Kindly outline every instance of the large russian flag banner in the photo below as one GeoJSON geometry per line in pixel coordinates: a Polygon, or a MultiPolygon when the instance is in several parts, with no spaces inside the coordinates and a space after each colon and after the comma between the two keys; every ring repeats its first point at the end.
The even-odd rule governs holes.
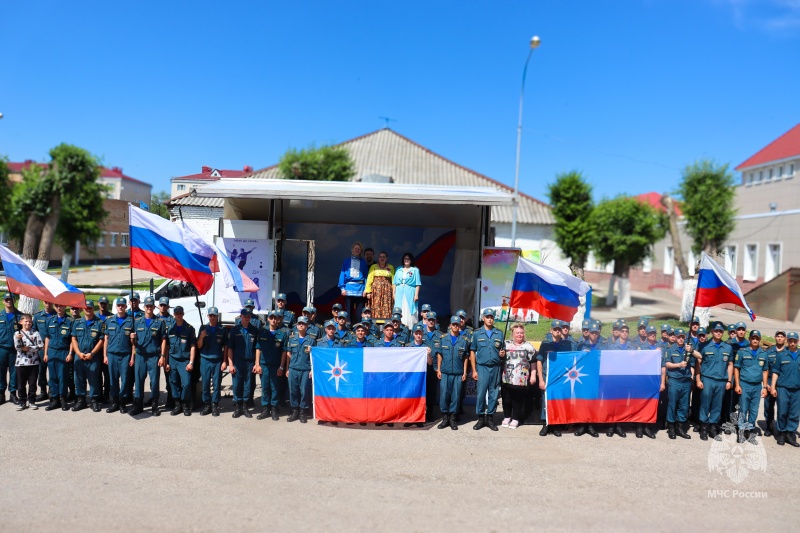
{"type": "Polygon", "coordinates": [[[618,423],[627,422],[652,423],[656,422],[661,376],[661,350],[645,350],[639,351],[597,351],[569,352],[550,353],[548,357],[548,373],[546,389],[546,412],[548,424],[596,423],[618,423]]]}
{"type": "Polygon", "coordinates": [[[572,320],[580,304],[580,297],[585,295],[590,289],[589,285],[577,277],[564,273],[545,265],[538,264],[520,257],[517,266],[513,282],[509,304],[511,308],[521,308],[532,309],[546,317],[568,321],[572,320]]]}
{"type": "Polygon", "coordinates": [[[315,418],[322,421],[353,423],[358,422],[425,422],[425,398],[427,355],[427,348],[315,348],[311,350],[315,418]]]}
{"type": "Polygon", "coordinates": [[[745,300],[743,293],[735,279],[707,254],[703,253],[700,265],[695,300],[695,306],[702,307],[711,307],[722,304],[728,303],[741,306],[747,311],[752,321],[756,320],[756,316],[745,300]]]}
{"type": "Polygon", "coordinates": [[[19,294],[33,298],[68,306],[80,308],[84,308],[86,300],[84,295],[79,289],[29,265],[20,257],[4,246],[0,245],[0,258],[5,272],[8,289],[13,293],[19,294]]]}
{"type": "Polygon", "coordinates": [[[130,255],[131,267],[141,269],[173,279],[192,283],[202,295],[207,293],[213,284],[214,278],[210,267],[210,263],[216,252],[213,246],[203,241],[198,235],[188,232],[160,216],[151,214],[130,204],[129,208],[130,224],[130,255]]]}

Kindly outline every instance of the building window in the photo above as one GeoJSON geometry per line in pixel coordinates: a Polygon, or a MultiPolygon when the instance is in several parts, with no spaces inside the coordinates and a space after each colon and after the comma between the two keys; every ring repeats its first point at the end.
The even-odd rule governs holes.
{"type": "Polygon", "coordinates": [[[725,247],[724,268],[729,274],[735,278],[737,275],[737,245],[730,245],[725,247]]]}
{"type": "Polygon", "coordinates": [[[672,275],[674,270],[674,249],[670,246],[665,247],[664,262],[664,275],[672,275]]]}
{"type": "Polygon", "coordinates": [[[782,245],[778,243],[767,244],[767,247],[765,261],[765,269],[764,280],[765,282],[775,278],[781,273],[782,245]]]}
{"type": "Polygon", "coordinates": [[[118,233],[111,233],[110,243],[109,246],[112,247],[118,246],[117,245],[118,233]]]}
{"type": "Polygon", "coordinates": [[[102,232],[102,233],[99,239],[96,244],[96,247],[104,247],[106,238],[107,232],[102,232]]]}
{"type": "Polygon", "coordinates": [[[788,175],[786,176],[788,180],[788,178],[792,178],[794,177],[795,167],[794,163],[793,163],[789,165],[789,168],[788,175]]]}
{"type": "Polygon", "coordinates": [[[784,171],[784,167],[779,165],[777,174],[776,179],[780,179],[783,177],[784,171]]]}
{"type": "Polygon", "coordinates": [[[758,277],[758,244],[747,244],[745,250],[743,279],[746,281],[756,281],[758,277]]]}
{"type": "Polygon", "coordinates": [[[642,265],[642,271],[645,273],[649,273],[652,271],[653,261],[652,255],[649,255],[643,260],[642,265]]]}
{"type": "Polygon", "coordinates": [[[754,177],[752,172],[751,172],[746,175],[746,179],[745,184],[748,186],[752,185],[752,184],[754,177]]]}
{"type": "Polygon", "coordinates": [[[760,184],[763,180],[763,171],[758,171],[756,182],[758,184],[760,184]]]}
{"type": "Polygon", "coordinates": [[[120,238],[121,240],[120,244],[122,247],[126,247],[130,244],[128,244],[129,238],[129,234],[127,233],[122,233],[120,238]]]}
{"type": "Polygon", "coordinates": [[[767,180],[769,181],[773,180],[773,170],[771,167],[768,171],[768,176],[767,180]]]}
{"type": "Polygon", "coordinates": [[[186,186],[184,185],[186,184],[178,184],[177,187],[177,191],[184,191],[186,186]]]}
{"type": "Polygon", "coordinates": [[[690,249],[688,253],[687,269],[690,276],[694,276],[696,271],[695,272],[696,264],[696,258],[694,252],[690,249]]]}
{"type": "Polygon", "coordinates": [[[8,235],[4,232],[0,232],[0,244],[5,245],[9,244],[8,243],[8,235]]]}

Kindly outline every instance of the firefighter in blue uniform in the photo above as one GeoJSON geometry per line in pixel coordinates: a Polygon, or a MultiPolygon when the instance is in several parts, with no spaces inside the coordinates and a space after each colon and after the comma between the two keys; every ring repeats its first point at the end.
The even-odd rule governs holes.
{"type": "MultiPolygon", "coordinates": [[[[144,312],[140,307],[140,297],[138,292],[132,292],[130,299],[130,308],[127,313],[135,319],[144,317],[144,312]]],[[[125,392],[125,397],[129,399],[133,399],[133,392],[136,380],[135,371],[135,356],[131,358],[131,363],[128,369],[127,389],[125,392]]]]}
{"type": "Polygon", "coordinates": [[[647,319],[640,319],[637,324],[637,336],[631,341],[636,350],[647,343],[647,335],[646,331],[649,324],[647,319]]]}
{"type": "MultiPolygon", "coordinates": [[[[157,316],[160,320],[164,321],[166,330],[169,331],[175,323],[175,317],[170,314],[170,301],[168,297],[161,297],[158,302],[159,312],[157,316]]],[[[170,385],[170,372],[169,365],[165,364],[163,368],[164,370],[164,378],[166,386],[167,397],[165,405],[165,410],[172,410],[175,406],[175,400],[172,393],[172,389],[170,385]]]]}
{"type": "Polygon", "coordinates": [[[347,327],[348,313],[344,311],[338,313],[338,315],[336,318],[337,327],[335,333],[336,336],[345,347],[353,338],[353,337],[347,327]]]}
{"type": "MultiPolygon", "coordinates": [[[[406,346],[408,348],[425,348],[427,369],[426,374],[426,422],[435,406],[437,378],[436,372],[433,363],[434,353],[432,348],[425,342],[424,337],[425,325],[421,322],[419,322],[412,327],[412,337],[410,341],[406,346]]],[[[403,427],[410,427],[415,424],[419,427],[423,427],[424,423],[410,423],[406,422],[403,427]]]]}
{"type": "Polygon", "coordinates": [[[375,347],[400,347],[405,346],[397,338],[394,332],[394,327],[391,321],[387,321],[383,327],[383,336],[376,342],[374,344],[375,347]]]}
{"type": "Polygon", "coordinates": [[[295,323],[296,318],[294,313],[286,308],[287,301],[286,294],[280,292],[276,297],[276,311],[281,315],[283,320],[283,324],[291,331],[295,323]]]}
{"type": "MultiPolygon", "coordinates": [[[[244,307],[251,312],[250,324],[260,330],[264,325],[261,320],[254,314],[255,304],[254,300],[250,298],[245,300],[244,307]]],[[[252,372],[249,376],[249,395],[246,399],[246,407],[252,410],[255,406],[254,399],[254,395],[256,387],[256,374],[252,372]]],[[[241,316],[236,318],[236,324],[240,323],[241,319],[241,316]]]]}
{"type": "Polygon", "coordinates": [[[219,323],[219,312],[217,307],[210,307],[208,311],[208,323],[201,326],[198,334],[197,347],[200,353],[202,392],[202,400],[205,406],[200,416],[206,416],[210,414],[214,416],[219,416],[219,404],[221,396],[220,392],[222,372],[227,368],[225,354],[228,338],[227,329],[219,323]],[[213,397],[211,390],[213,386],[213,397]]]}
{"type": "Polygon", "coordinates": [[[101,376],[101,369],[104,329],[104,322],[94,314],[94,301],[87,300],[85,304],[85,316],[74,322],[72,328],[72,346],[75,359],[74,363],[75,371],[75,388],[77,400],[72,410],[79,411],[87,407],[86,400],[86,382],[89,381],[89,390],[91,401],[91,407],[94,412],[99,412],[102,399],[101,376]]]}
{"type": "MultiPolygon", "coordinates": [[[[421,322],[416,324],[422,327],[422,336],[424,344],[431,350],[426,377],[426,396],[428,404],[432,407],[435,407],[440,388],[439,378],[437,376],[437,371],[438,365],[436,357],[436,352],[440,346],[442,339],[447,335],[441,333],[436,326],[436,320],[437,316],[435,312],[431,310],[427,314],[425,323],[421,322]]],[[[429,407],[428,412],[433,412],[432,408],[429,407]]]]}
{"type": "Polygon", "coordinates": [[[256,358],[255,373],[261,375],[261,397],[262,411],[257,417],[258,421],[271,416],[272,420],[279,421],[279,400],[280,382],[279,377],[283,375],[281,364],[289,335],[286,330],[279,327],[279,310],[273,310],[268,313],[268,326],[259,330],[256,347],[256,358]]]}
{"type": "Polygon", "coordinates": [[[194,327],[184,320],[184,310],[182,306],[177,306],[174,310],[174,321],[172,327],[166,331],[169,345],[169,357],[167,365],[170,377],[168,385],[172,390],[172,395],[175,400],[175,406],[171,412],[172,417],[182,413],[186,416],[190,416],[192,411],[192,396],[191,377],[196,359],[196,335],[194,327]]]}
{"type": "Polygon", "coordinates": [[[56,303],[56,316],[51,318],[47,323],[47,334],[44,347],[45,359],[48,364],[49,385],[50,393],[50,403],[45,410],[50,411],[60,406],[64,412],[69,409],[68,396],[68,372],[67,365],[71,360],[70,350],[71,346],[72,324],[72,319],[66,315],[66,306],[56,303]]]}
{"type": "Polygon", "coordinates": [[[771,390],[773,397],[777,399],[776,440],[779,445],[786,443],[794,447],[800,446],[796,439],[796,433],[800,419],[800,354],[798,354],[798,341],[799,337],[797,332],[789,332],[787,336],[788,349],[777,353],[771,368],[772,374],[771,390]]]}
{"type": "MultiPolygon", "coordinates": [[[[588,339],[584,337],[575,347],[575,350],[584,351],[600,350],[602,346],[602,338],[600,334],[601,324],[595,320],[590,320],[588,326],[588,339]]],[[[595,429],[593,424],[579,424],[574,434],[576,436],[581,436],[586,433],[595,438],[600,437],[595,429]]]]}
{"type": "Polygon", "coordinates": [[[768,360],[767,364],[768,374],[767,379],[768,393],[765,398],[764,403],[764,407],[765,427],[764,436],[772,436],[775,431],[774,427],[775,413],[775,398],[772,394],[772,374],[771,369],[778,353],[782,352],[787,349],[786,340],[786,331],[778,330],[775,334],[775,344],[767,349],[766,353],[768,360]]]}
{"type": "MultiPolygon", "coordinates": [[[[46,325],[50,318],[54,317],[56,313],[53,302],[43,302],[44,309],[33,315],[33,329],[37,331],[42,339],[45,338],[47,331],[46,325]]],[[[47,388],[48,383],[47,378],[47,364],[42,360],[39,365],[38,386],[40,391],[36,398],[37,401],[43,401],[48,399],[47,388]]]]}
{"type": "Polygon", "coordinates": [[[402,322],[402,316],[399,312],[392,315],[391,321],[393,328],[393,332],[398,343],[402,346],[404,346],[410,342],[410,331],[402,322]]]}
{"type": "Polygon", "coordinates": [[[686,333],[682,328],[678,328],[675,332],[677,344],[663,351],[662,360],[662,366],[665,370],[665,375],[668,394],[668,406],[666,416],[668,427],[668,437],[674,441],[677,435],[685,439],[690,439],[685,427],[688,416],[691,387],[694,374],[695,359],[692,355],[692,347],[686,345],[686,333]]]}
{"type": "Polygon", "coordinates": [[[360,323],[355,325],[355,336],[353,340],[348,346],[356,348],[373,347],[377,339],[369,333],[370,329],[368,324],[364,323],[360,323]]]}
{"type": "Polygon", "coordinates": [[[240,322],[233,327],[229,333],[227,351],[227,365],[232,377],[233,399],[235,406],[233,418],[243,417],[253,418],[245,404],[246,399],[250,396],[250,376],[253,372],[255,364],[255,353],[259,329],[250,322],[252,314],[248,308],[242,308],[240,315],[240,322]]]}
{"type": "Polygon", "coordinates": [[[479,430],[487,425],[492,431],[498,431],[493,417],[497,407],[500,382],[501,361],[505,357],[504,338],[503,332],[494,327],[494,309],[488,308],[483,311],[484,326],[473,333],[470,348],[470,359],[473,377],[477,382],[477,392],[476,411],[479,419],[473,429],[479,430]]]}
{"type": "Polygon", "coordinates": [[[166,323],[154,314],[155,304],[153,297],[146,297],[144,301],[145,311],[144,315],[134,320],[134,330],[131,334],[131,339],[135,345],[134,369],[135,375],[133,408],[130,413],[133,417],[144,411],[144,381],[149,377],[151,394],[151,411],[154,417],[159,415],[158,403],[160,395],[160,368],[166,364],[166,356],[168,349],[166,323]]]}
{"type": "MultiPolygon", "coordinates": [[[[536,355],[536,367],[539,378],[539,388],[542,392],[546,390],[547,378],[547,365],[545,365],[545,361],[551,353],[575,351],[575,343],[571,340],[564,337],[563,321],[555,319],[551,323],[551,340],[546,342],[542,342],[539,350],[536,355]]],[[[546,411],[546,404],[543,397],[542,399],[541,417],[543,421],[543,426],[538,435],[543,437],[550,433],[557,437],[562,437],[560,425],[547,424],[546,411]]]]}
{"type": "Polygon", "coordinates": [[[105,412],[110,413],[118,411],[126,413],[125,405],[131,399],[126,395],[130,387],[128,382],[130,375],[128,369],[132,367],[133,359],[133,346],[131,334],[134,330],[134,318],[126,312],[127,302],[125,298],[118,298],[115,302],[117,314],[110,318],[106,319],[105,325],[104,354],[104,360],[109,367],[110,381],[110,396],[112,404],[105,412]]]}
{"type": "MultiPolygon", "coordinates": [[[[15,365],[17,353],[14,344],[14,337],[17,325],[20,324],[21,312],[15,308],[12,294],[6,293],[4,296],[5,313],[0,313],[0,404],[5,403],[5,392],[8,388],[10,395],[10,400],[15,406],[18,402],[17,396],[16,371],[15,365]]],[[[44,341],[45,334],[39,333],[44,341]]]]}
{"type": "Polygon", "coordinates": [[[756,425],[759,407],[762,398],[766,397],[767,391],[768,357],[765,350],[761,349],[761,335],[759,330],[752,330],[749,335],[750,346],[745,349],[738,349],[734,358],[734,369],[735,389],[740,398],[740,408],[739,431],[737,437],[739,443],[749,440],[751,430],[757,429],[756,425]]]}
{"type": "MultiPolygon", "coordinates": [[[[110,372],[107,362],[106,364],[101,356],[99,363],[101,368],[100,376],[102,389],[102,397],[104,402],[108,402],[110,399],[110,372]]],[[[115,315],[109,308],[109,299],[105,296],[101,296],[98,300],[99,311],[97,309],[95,315],[104,325],[106,320],[115,315]]]]}
{"type": "Polygon", "coordinates": [[[450,326],[447,334],[439,336],[438,340],[434,340],[431,348],[436,359],[436,375],[440,382],[439,394],[440,409],[442,413],[442,420],[438,426],[439,430],[449,427],[453,430],[457,430],[458,426],[455,418],[459,408],[462,385],[466,380],[469,360],[470,346],[468,338],[460,333],[460,317],[453,315],[450,319],[450,326]]]}
{"type": "Polygon", "coordinates": [[[302,423],[307,423],[307,411],[311,406],[311,349],[316,340],[307,334],[308,318],[304,316],[297,319],[297,334],[292,336],[287,340],[282,367],[288,368],[288,375],[290,399],[292,413],[287,419],[288,423],[298,420],[302,423]]]}
{"type": "Polygon", "coordinates": [[[707,440],[710,434],[713,439],[719,434],[720,430],[719,426],[723,399],[725,391],[732,389],[733,365],[732,350],[731,346],[722,340],[724,329],[722,324],[718,322],[713,327],[711,341],[701,346],[701,350],[695,350],[693,354],[697,359],[695,376],[697,387],[701,389],[700,436],[701,440],[707,440]]]}
{"type": "MultiPolygon", "coordinates": [[[[325,335],[321,338],[316,340],[315,345],[326,348],[340,347],[344,346],[337,334],[337,325],[334,320],[325,321],[324,327],[325,335]]],[[[363,324],[356,325],[363,328],[363,324]]]]}

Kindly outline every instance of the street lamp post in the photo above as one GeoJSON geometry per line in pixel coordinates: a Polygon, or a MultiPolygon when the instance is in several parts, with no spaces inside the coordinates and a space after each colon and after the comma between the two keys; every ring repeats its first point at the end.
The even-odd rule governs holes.
{"type": "Polygon", "coordinates": [[[530,41],[530,49],[524,66],[520,93],[519,110],[517,133],[516,154],[513,207],[511,235],[511,247],[515,247],[517,219],[519,199],[519,180],[520,158],[523,113],[524,93],[527,70],[529,62],[533,52],[541,43],[539,36],[533,36],[530,41]]]}

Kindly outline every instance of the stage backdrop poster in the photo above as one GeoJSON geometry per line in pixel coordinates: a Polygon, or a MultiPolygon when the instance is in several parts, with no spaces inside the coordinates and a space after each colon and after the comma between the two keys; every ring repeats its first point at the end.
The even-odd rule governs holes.
{"type": "Polygon", "coordinates": [[[238,315],[244,303],[249,298],[253,298],[255,305],[254,313],[265,313],[269,311],[271,306],[271,286],[273,266],[273,249],[269,240],[263,240],[228,238],[217,238],[217,245],[223,249],[234,264],[248,275],[260,289],[256,292],[237,292],[230,288],[226,288],[221,273],[215,273],[215,303],[221,313],[234,313],[238,315]]]}
{"type": "Polygon", "coordinates": [[[488,307],[494,308],[497,315],[495,320],[504,321],[538,322],[539,314],[532,309],[516,308],[510,309],[507,304],[509,300],[518,257],[521,256],[532,261],[540,262],[540,250],[522,250],[514,248],[484,248],[482,259],[481,297],[480,308],[481,312],[488,307]]]}

